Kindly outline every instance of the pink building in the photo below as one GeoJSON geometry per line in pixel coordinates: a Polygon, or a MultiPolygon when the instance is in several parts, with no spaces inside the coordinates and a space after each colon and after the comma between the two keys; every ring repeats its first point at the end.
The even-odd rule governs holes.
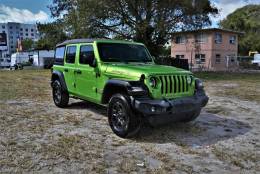
{"type": "Polygon", "coordinates": [[[173,34],[173,37],[171,45],[171,57],[183,59],[188,59],[191,70],[220,71],[233,70],[238,68],[237,56],[238,52],[238,35],[243,33],[228,30],[213,28],[211,29],[203,29],[195,31],[178,32],[173,34]]]}

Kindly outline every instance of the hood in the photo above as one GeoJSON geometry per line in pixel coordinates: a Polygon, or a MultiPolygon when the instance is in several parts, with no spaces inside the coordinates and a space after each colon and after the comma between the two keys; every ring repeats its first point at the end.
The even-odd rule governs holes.
{"type": "Polygon", "coordinates": [[[111,64],[106,64],[107,66],[105,72],[108,75],[116,76],[121,77],[128,78],[130,79],[134,77],[136,78],[140,78],[143,73],[146,77],[151,75],[170,74],[192,74],[189,71],[174,67],[170,66],[160,65],[153,64],[137,63],[127,63],[129,64],[123,63],[109,63],[111,64]]]}

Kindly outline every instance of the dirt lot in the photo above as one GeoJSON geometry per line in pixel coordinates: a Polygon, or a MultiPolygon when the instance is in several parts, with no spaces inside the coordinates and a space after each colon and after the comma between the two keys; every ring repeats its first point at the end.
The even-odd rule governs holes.
{"type": "Polygon", "coordinates": [[[260,74],[223,74],[203,73],[198,75],[205,80],[207,93],[210,97],[210,102],[196,121],[186,124],[173,124],[158,128],[145,127],[136,139],[120,139],[112,133],[108,125],[105,108],[77,100],[71,100],[70,105],[67,109],[60,109],[54,106],[51,96],[51,90],[49,84],[50,71],[23,70],[25,71],[0,71],[0,173],[133,173],[259,173],[260,167],[260,74]]]}

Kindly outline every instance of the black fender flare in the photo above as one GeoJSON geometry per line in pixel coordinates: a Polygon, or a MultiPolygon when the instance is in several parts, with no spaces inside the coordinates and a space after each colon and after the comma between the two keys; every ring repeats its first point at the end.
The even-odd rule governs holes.
{"type": "Polygon", "coordinates": [[[64,76],[64,75],[61,71],[53,70],[51,80],[51,87],[53,82],[54,82],[54,79],[58,77],[58,79],[59,79],[62,86],[62,90],[64,91],[68,91],[64,76]]]}
{"type": "Polygon", "coordinates": [[[130,81],[114,79],[111,79],[107,81],[103,90],[102,99],[102,103],[107,103],[110,97],[116,92],[121,92],[126,94],[130,96],[143,96],[148,94],[148,89],[144,83],[140,81],[130,81]],[[143,90],[138,90],[138,91],[132,87],[137,87],[143,90]],[[118,91],[119,90],[121,91],[118,91]]]}

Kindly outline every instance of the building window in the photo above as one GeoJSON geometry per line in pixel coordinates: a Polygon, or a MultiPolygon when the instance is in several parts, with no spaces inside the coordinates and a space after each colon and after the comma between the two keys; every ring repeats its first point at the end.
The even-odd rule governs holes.
{"type": "Polygon", "coordinates": [[[23,33],[20,33],[20,36],[23,36],[23,33]]]}
{"type": "Polygon", "coordinates": [[[23,31],[23,28],[20,28],[20,31],[23,31]]]}
{"type": "Polygon", "coordinates": [[[28,28],[26,28],[25,31],[28,32],[28,28]]]}
{"type": "Polygon", "coordinates": [[[215,61],[216,63],[220,63],[221,61],[221,55],[220,54],[216,54],[216,58],[215,61]]]}
{"type": "Polygon", "coordinates": [[[14,27],[11,26],[8,28],[12,29],[14,27]]]}
{"type": "Polygon", "coordinates": [[[32,34],[31,32],[31,36],[34,36],[33,32],[32,34]]]}
{"type": "Polygon", "coordinates": [[[176,59],[184,59],[184,55],[176,55],[176,59]]]}
{"type": "Polygon", "coordinates": [[[175,41],[176,44],[181,44],[185,43],[186,38],[183,36],[176,36],[175,41]]]}
{"type": "Polygon", "coordinates": [[[31,29],[31,32],[34,32],[34,29],[31,29]]]}
{"type": "Polygon", "coordinates": [[[220,33],[216,33],[215,36],[215,43],[219,44],[222,43],[222,34],[220,33]]]}
{"type": "Polygon", "coordinates": [[[1,31],[4,33],[5,33],[5,31],[1,31]]]}
{"type": "Polygon", "coordinates": [[[196,54],[195,56],[196,64],[204,64],[205,62],[205,54],[196,54]]]}
{"type": "Polygon", "coordinates": [[[2,29],[5,29],[5,26],[3,24],[2,29]]]}
{"type": "Polygon", "coordinates": [[[28,33],[24,34],[27,36],[28,36],[28,33]]]}
{"type": "Polygon", "coordinates": [[[236,42],[236,36],[230,36],[229,42],[231,43],[229,44],[235,44],[236,42]]]}
{"type": "Polygon", "coordinates": [[[206,43],[208,41],[208,37],[207,34],[204,34],[200,33],[202,34],[196,34],[195,37],[195,42],[198,43],[206,43]]]}

